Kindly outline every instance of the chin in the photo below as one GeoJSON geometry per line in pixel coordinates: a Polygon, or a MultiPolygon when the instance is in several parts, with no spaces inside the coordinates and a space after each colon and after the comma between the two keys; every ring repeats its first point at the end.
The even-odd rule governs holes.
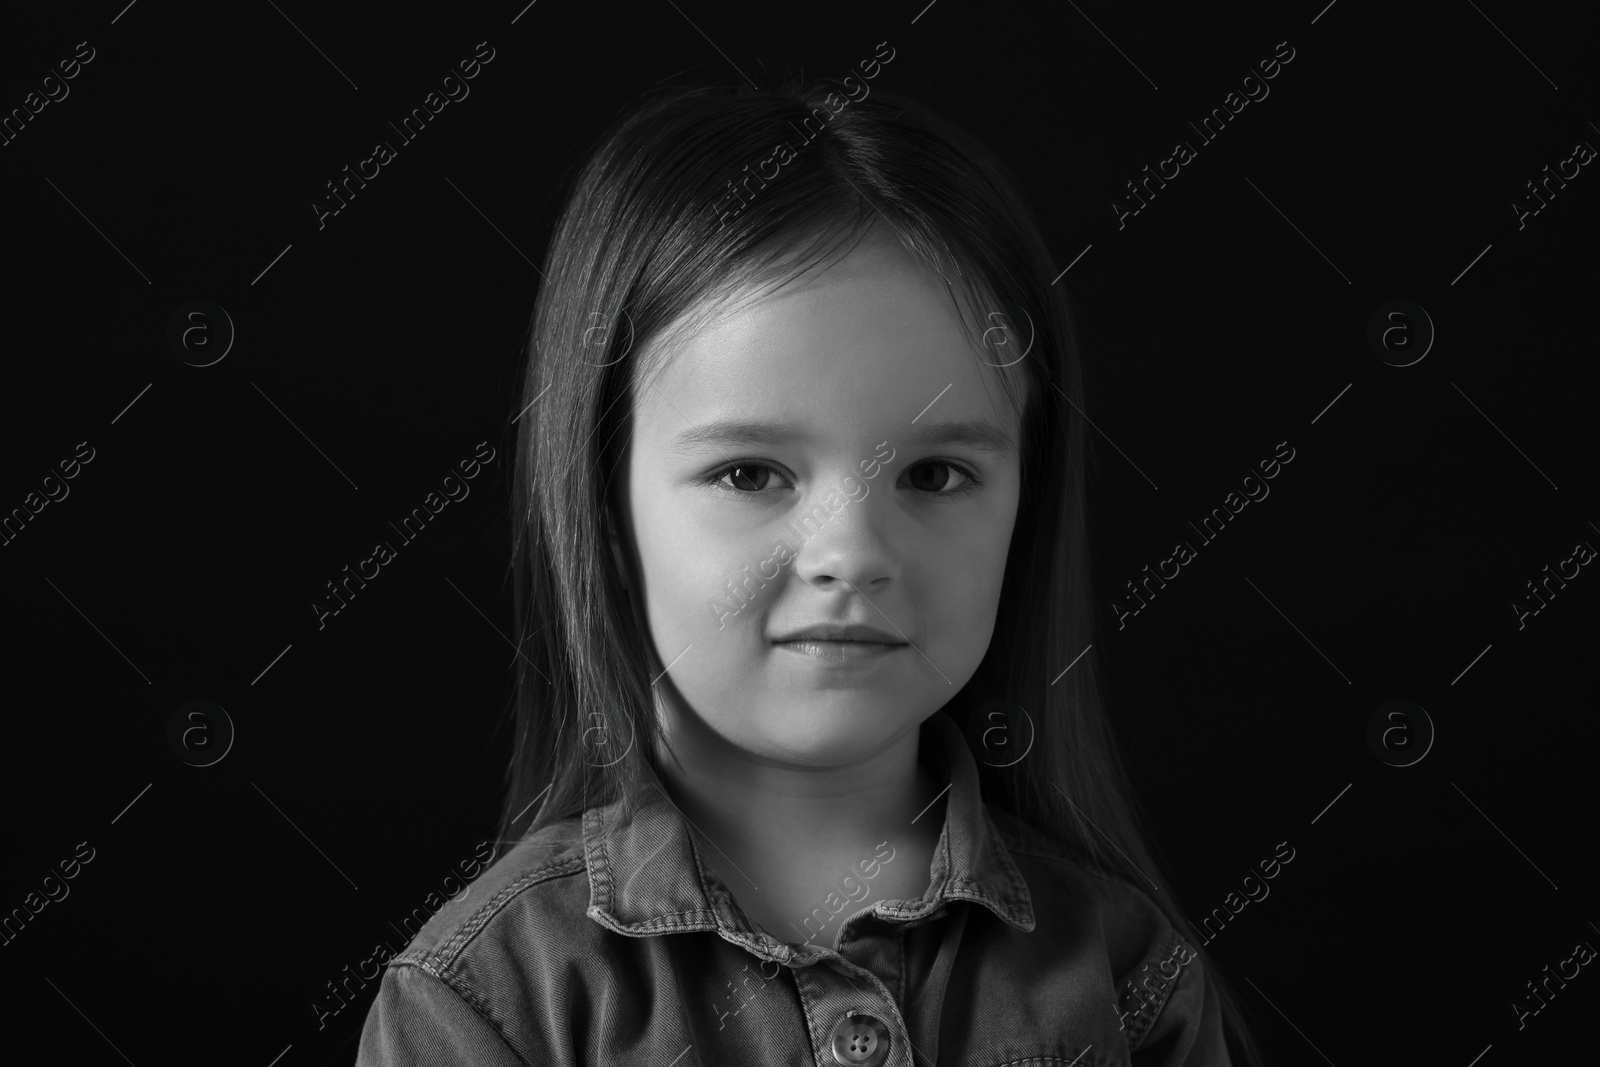
{"type": "Polygon", "coordinates": [[[771,707],[769,720],[786,741],[822,755],[825,748],[846,755],[894,733],[915,717],[909,711],[886,707],[886,701],[866,694],[853,694],[847,699],[801,700],[787,711],[779,707],[771,707]]]}

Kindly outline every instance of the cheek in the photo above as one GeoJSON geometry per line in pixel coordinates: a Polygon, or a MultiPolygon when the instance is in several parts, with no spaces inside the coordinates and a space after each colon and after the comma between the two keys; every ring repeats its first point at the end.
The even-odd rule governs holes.
{"type": "Polygon", "coordinates": [[[963,524],[954,536],[943,536],[929,543],[929,553],[919,570],[929,597],[931,637],[957,657],[975,667],[987,649],[994,629],[1004,577],[1015,507],[1002,507],[999,513],[1003,520],[992,514],[974,516],[971,523],[963,524]]]}
{"type": "Polygon", "coordinates": [[[656,529],[657,541],[640,546],[641,565],[645,574],[645,613],[657,662],[652,671],[667,669],[673,689],[687,706],[725,736],[740,736],[750,709],[759,703],[759,671],[763,661],[768,608],[790,570],[786,569],[760,589],[760,563],[770,555],[771,545],[700,524],[693,514],[682,511],[656,529]],[[744,568],[749,565],[748,587],[744,568]]]}
{"type": "Polygon", "coordinates": [[[765,579],[762,564],[771,555],[771,539],[729,531],[726,524],[715,521],[714,509],[698,508],[670,500],[636,509],[635,535],[643,576],[646,613],[658,653],[664,665],[691,643],[696,647],[689,655],[697,659],[727,652],[732,645],[748,645],[751,632],[759,632],[764,622],[763,613],[787,570],[765,579]]]}
{"type": "Polygon", "coordinates": [[[923,618],[927,652],[948,676],[952,668],[963,671],[975,669],[987,648],[993,631],[1004,568],[1004,555],[986,551],[982,540],[939,539],[932,554],[923,554],[915,571],[920,592],[914,596],[918,614],[923,618]]]}

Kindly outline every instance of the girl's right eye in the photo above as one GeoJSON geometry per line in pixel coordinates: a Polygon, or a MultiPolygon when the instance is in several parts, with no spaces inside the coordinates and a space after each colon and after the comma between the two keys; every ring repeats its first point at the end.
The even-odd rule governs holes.
{"type": "Polygon", "coordinates": [[[706,482],[721,489],[735,493],[757,493],[771,487],[768,483],[777,472],[772,466],[756,462],[744,461],[724,466],[708,476],[706,482]]]}

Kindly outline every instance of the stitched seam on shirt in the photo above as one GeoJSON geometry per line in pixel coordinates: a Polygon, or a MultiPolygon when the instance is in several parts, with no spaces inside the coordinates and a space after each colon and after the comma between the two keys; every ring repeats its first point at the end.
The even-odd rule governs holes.
{"type": "MultiPolygon", "coordinates": [[[[1136,1014],[1135,1025],[1129,1027],[1130,1035],[1129,1044],[1130,1052],[1137,1050],[1154,1027],[1183,977],[1183,968],[1189,964],[1182,964],[1178,974],[1166,982],[1164,989],[1156,1001],[1146,1001],[1136,1014]]],[[[1175,930],[1160,955],[1164,959],[1169,959],[1180,945],[1187,945],[1175,930]]],[[[1190,963],[1199,962],[1191,959],[1190,963]]]]}
{"type": "Polygon", "coordinates": [[[525,873],[506,886],[470,916],[444,946],[436,949],[419,951],[399,959],[403,962],[436,962],[443,968],[451,967],[467,942],[473,937],[507,905],[513,897],[540,882],[571,874],[584,868],[582,856],[555,862],[525,873]]]}
{"type": "MultiPolygon", "coordinates": [[[[1145,1039],[1154,1026],[1158,1012],[1154,1014],[1149,1013],[1149,1002],[1147,1001],[1133,1014],[1133,1020],[1127,1027],[1127,1040],[1130,1053],[1141,1047],[1145,1039]]],[[[1166,1000],[1163,996],[1162,1004],[1163,1008],[1166,1000]]]]}
{"type": "MultiPolygon", "coordinates": [[[[968,901],[983,904],[996,910],[1010,912],[1010,908],[987,892],[985,884],[975,879],[951,879],[945,884],[940,897],[930,903],[922,900],[908,902],[906,906],[889,906],[880,901],[875,903],[883,906],[876,912],[881,916],[898,919],[912,919],[930,916],[936,912],[940,906],[954,900],[968,901]]],[[[863,914],[873,914],[873,905],[869,905],[847,917],[851,919],[863,914]]]]}
{"type": "MultiPolygon", "coordinates": [[[[986,806],[983,813],[987,829],[992,832],[997,847],[996,852],[998,863],[1006,873],[1009,884],[1009,895],[1020,899],[1027,897],[1031,903],[1031,896],[1028,891],[1026,881],[1016,864],[1007,836],[986,806]]],[[[1018,840],[1017,845],[1023,844],[1018,840]]]]}
{"type": "MultiPolygon", "coordinates": [[[[1132,1023],[1127,1027],[1128,1043],[1130,1052],[1138,1049],[1155,1025],[1182,976],[1181,970],[1179,975],[1171,980],[1158,1001],[1147,1001],[1136,1012],[1132,1023]]],[[[1137,885],[1122,878],[1095,869],[1069,857],[1042,850],[1020,846],[1012,850],[1017,854],[1059,862],[1112,887],[1143,892],[1137,885]]],[[[1170,956],[1177,945],[1184,942],[1181,933],[1174,928],[1161,956],[1170,956]]]]}
{"type": "Polygon", "coordinates": [[[487,1003],[474,991],[463,983],[459,985],[451,976],[437,968],[432,961],[422,959],[392,960],[390,966],[414,966],[438,980],[470,1006],[496,1033],[518,1062],[531,1067],[511,1042],[509,1035],[489,1011],[487,1003]]]}
{"type": "Polygon", "coordinates": [[[1012,1060],[993,1065],[993,1067],[1111,1067],[1112,1062],[1090,1049],[1087,1056],[1081,1054],[1076,1060],[1055,1056],[1043,1056],[1012,1060]]]}
{"type": "Polygon", "coordinates": [[[657,917],[640,923],[626,924],[630,930],[643,931],[655,931],[660,930],[673,931],[692,928],[698,930],[703,928],[702,924],[708,921],[714,922],[715,916],[713,911],[698,909],[657,917]]]}
{"type": "Polygon", "coordinates": [[[896,997],[898,1003],[903,1006],[903,1012],[909,1007],[907,997],[907,974],[908,968],[905,941],[909,926],[901,925],[898,929],[897,945],[899,954],[896,997]]]}

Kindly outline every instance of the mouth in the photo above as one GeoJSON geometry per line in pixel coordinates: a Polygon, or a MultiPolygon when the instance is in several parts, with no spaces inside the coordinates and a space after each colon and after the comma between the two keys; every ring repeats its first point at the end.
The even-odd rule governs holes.
{"type": "Polygon", "coordinates": [[[830,640],[811,638],[774,642],[774,647],[824,663],[844,665],[872,662],[908,647],[905,643],[895,642],[848,640],[830,640]]]}

